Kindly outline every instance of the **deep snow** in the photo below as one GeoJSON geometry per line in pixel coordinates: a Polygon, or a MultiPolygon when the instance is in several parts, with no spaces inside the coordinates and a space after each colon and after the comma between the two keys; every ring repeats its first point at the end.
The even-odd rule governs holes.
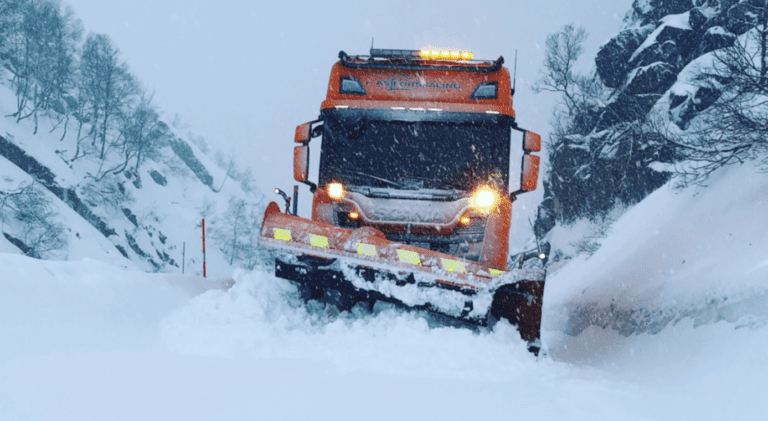
{"type": "Polygon", "coordinates": [[[546,289],[543,338],[550,356],[535,360],[510,325],[501,324],[492,332],[433,326],[428,316],[377,304],[372,315],[358,309],[340,314],[315,302],[303,306],[293,285],[262,270],[237,272],[232,289],[201,292],[200,279],[127,271],[94,261],[68,262],[39,261],[12,254],[1,254],[0,301],[0,419],[65,420],[134,419],[458,419],[496,417],[539,419],[764,419],[768,406],[764,397],[767,384],[768,315],[765,301],[768,245],[764,235],[768,177],[745,165],[720,173],[710,187],[676,192],[663,188],[619,218],[595,255],[578,258],[550,276],[546,289]],[[657,332],[623,335],[610,328],[583,325],[577,336],[568,313],[577,306],[614,302],[639,310],[668,309],[678,315],[657,332]],[[717,317],[723,296],[754,300],[731,317],[717,317]],[[703,302],[715,313],[686,313],[688,306],[703,302]],[[740,237],[726,242],[726,231],[740,237]]]}
{"type": "MultiPolygon", "coordinates": [[[[768,337],[765,327],[734,328],[733,324],[722,322],[693,329],[689,320],[658,334],[624,338],[609,331],[595,330],[557,340],[566,351],[535,361],[509,326],[481,333],[451,328],[430,328],[422,316],[379,307],[373,315],[335,315],[325,309],[302,307],[291,284],[260,272],[237,274],[237,284],[228,292],[210,291],[189,300],[185,291],[165,283],[166,277],[117,270],[95,262],[42,262],[15,255],[2,255],[3,266],[13,268],[3,280],[2,330],[4,334],[0,373],[0,419],[74,420],[123,419],[390,419],[394,418],[459,419],[513,415],[535,419],[720,419],[738,414],[738,419],[759,419],[765,412],[764,390],[766,370],[764,352],[768,337]]],[[[559,333],[549,331],[543,336],[551,341],[559,333]]]]}

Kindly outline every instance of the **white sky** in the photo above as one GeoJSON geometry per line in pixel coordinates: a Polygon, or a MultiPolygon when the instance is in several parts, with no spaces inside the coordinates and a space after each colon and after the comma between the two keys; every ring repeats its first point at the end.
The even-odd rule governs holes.
{"type": "MultiPolygon", "coordinates": [[[[588,71],[598,47],[617,32],[622,18],[631,6],[632,0],[542,1],[480,1],[452,0],[426,1],[391,0],[377,3],[361,1],[324,1],[158,0],[111,1],[107,0],[65,0],[82,20],[86,30],[110,35],[133,71],[154,95],[169,121],[177,113],[193,133],[204,136],[213,150],[235,154],[242,168],[252,167],[260,187],[270,196],[275,185],[287,190],[292,187],[292,143],[295,126],[318,117],[320,104],[325,95],[330,69],[341,49],[351,54],[367,54],[372,37],[379,48],[415,49],[427,45],[448,48],[460,48],[472,50],[477,58],[494,59],[503,54],[510,69],[513,65],[514,53],[518,50],[518,73],[515,106],[520,126],[546,135],[555,96],[545,94],[533,95],[528,86],[538,78],[546,36],[568,22],[583,25],[590,35],[581,66],[588,71]]],[[[515,211],[534,208],[540,195],[532,194],[515,211]]],[[[308,209],[308,190],[302,186],[301,209],[308,209]]],[[[313,148],[314,159],[319,149],[313,148]]]]}

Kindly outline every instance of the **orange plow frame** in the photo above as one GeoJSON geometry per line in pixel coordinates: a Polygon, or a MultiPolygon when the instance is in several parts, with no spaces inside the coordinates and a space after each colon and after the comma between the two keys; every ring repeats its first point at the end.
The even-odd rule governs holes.
{"type": "Polygon", "coordinates": [[[394,302],[411,308],[424,309],[480,325],[487,325],[489,315],[506,318],[518,326],[522,337],[530,343],[538,342],[545,271],[530,268],[505,271],[487,267],[476,262],[434,251],[389,241],[382,232],[370,227],[347,229],[282,213],[277,203],[271,202],[266,209],[260,235],[260,245],[305,258],[328,262],[328,266],[321,268],[290,257],[276,260],[276,275],[303,284],[322,283],[330,287],[372,299],[394,302]]]}

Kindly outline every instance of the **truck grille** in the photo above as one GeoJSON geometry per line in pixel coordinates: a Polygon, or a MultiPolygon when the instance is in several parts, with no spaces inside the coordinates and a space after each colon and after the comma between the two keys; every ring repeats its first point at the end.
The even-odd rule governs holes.
{"type": "Polygon", "coordinates": [[[475,261],[479,260],[485,233],[485,221],[479,220],[475,220],[467,226],[461,226],[456,228],[453,233],[445,235],[432,235],[404,234],[390,233],[386,235],[388,240],[453,255],[475,261]]]}
{"type": "MultiPolygon", "coordinates": [[[[431,235],[400,233],[385,233],[388,240],[452,255],[470,260],[479,261],[485,234],[486,220],[474,217],[468,226],[458,225],[451,234],[441,235],[431,235]]],[[[337,226],[354,229],[362,226],[359,221],[354,221],[349,219],[346,212],[334,212],[334,221],[337,226]]]]}

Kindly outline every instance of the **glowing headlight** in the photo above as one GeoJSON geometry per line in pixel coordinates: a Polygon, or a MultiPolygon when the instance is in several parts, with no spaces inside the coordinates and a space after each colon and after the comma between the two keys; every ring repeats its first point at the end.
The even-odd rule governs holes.
{"type": "Polygon", "coordinates": [[[336,200],[341,200],[344,196],[345,192],[344,188],[342,184],[337,182],[327,184],[327,192],[330,198],[336,200]]]}
{"type": "Polygon", "coordinates": [[[470,203],[472,207],[478,211],[485,213],[489,213],[497,205],[498,199],[497,193],[491,188],[483,185],[482,187],[478,188],[472,196],[470,203]]]}

